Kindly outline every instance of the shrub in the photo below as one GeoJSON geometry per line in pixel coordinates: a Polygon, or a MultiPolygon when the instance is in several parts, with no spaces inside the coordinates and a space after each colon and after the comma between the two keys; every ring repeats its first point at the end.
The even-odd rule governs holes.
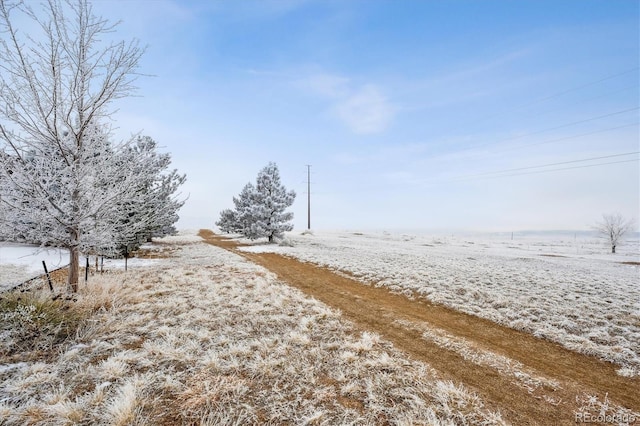
{"type": "Polygon", "coordinates": [[[69,300],[52,300],[50,294],[36,292],[32,293],[7,293],[0,298],[0,332],[3,337],[0,347],[0,356],[26,352],[48,350],[75,333],[85,315],[82,310],[77,309],[73,306],[74,302],[69,300]]]}

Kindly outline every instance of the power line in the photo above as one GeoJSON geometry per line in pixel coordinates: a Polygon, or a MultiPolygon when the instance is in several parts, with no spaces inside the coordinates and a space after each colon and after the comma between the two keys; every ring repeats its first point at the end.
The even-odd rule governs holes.
{"type": "MultiPolygon", "coordinates": [[[[604,166],[608,165],[628,163],[639,162],[640,159],[631,159],[629,160],[625,160],[583,165],[568,167],[558,168],[547,170],[528,171],[508,174],[479,176],[471,177],[470,176],[438,181],[414,181],[412,185],[417,185],[434,186],[455,183],[465,182],[471,180],[496,179],[508,177],[513,177],[527,175],[550,173],[554,172],[578,169],[604,166]]],[[[346,194],[359,194],[371,192],[382,194],[379,184],[374,187],[363,189],[357,189],[349,191],[344,190],[340,191],[331,191],[330,193],[335,194],[339,193],[346,194]]],[[[397,192],[397,190],[389,188],[387,191],[397,192]]]]}
{"type": "MultiPolygon", "coordinates": [[[[630,89],[634,88],[638,88],[639,84],[635,82],[634,84],[593,96],[586,98],[572,101],[572,105],[577,105],[585,103],[591,101],[609,96],[616,93],[628,91],[630,89]]],[[[528,117],[538,117],[552,113],[556,111],[561,110],[567,107],[563,105],[559,105],[554,108],[547,108],[534,114],[527,114],[528,117]]]]}
{"type": "MultiPolygon", "coordinates": [[[[431,183],[440,184],[474,178],[485,179],[498,178],[531,174],[536,174],[575,169],[603,166],[613,164],[627,163],[640,161],[637,159],[616,161],[544,170],[531,171],[532,169],[599,160],[637,154],[638,152],[612,155],[533,166],[524,167],[464,176],[450,180],[431,183]]],[[[516,136],[496,141],[473,146],[458,150],[458,152],[470,151],[475,149],[515,140],[594,121],[638,110],[640,106],[615,111],[605,114],[563,124],[516,136]]],[[[514,110],[545,102],[551,99],[609,80],[637,71],[640,67],[634,67],[624,71],[606,76],[596,80],[572,87],[512,108],[514,110]]],[[[545,141],[504,148],[503,150],[520,149],[526,147],[552,143],[615,130],[638,125],[638,122],[619,126],[587,132],[576,135],[552,139],[545,141]]],[[[636,86],[635,84],[609,93],[615,93],[636,86]]],[[[352,192],[380,191],[373,188],[369,190],[356,190],[352,192]]],[[[414,180],[412,184],[429,183],[426,181],[414,180]]],[[[586,101],[602,97],[608,94],[587,98],[586,101]]],[[[482,118],[477,121],[501,115],[495,114],[482,118]]]]}
{"type": "Polygon", "coordinates": [[[543,133],[568,127],[575,125],[593,121],[621,114],[640,109],[640,107],[634,107],[630,108],[590,118],[572,122],[549,128],[543,129],[538,131],[517,136],[501,140],[473,146],[463,150],[466,151],[505,142],[523,138],[525,137],[537,135],[543,133]]]}
{"type": "MultiPolygon", "coordinates": [[[[602,166],[616,164],[638,162],[640,159],[632,159],[628,160],[625,160],[584,165],[551,169],[547,170],[525,171],[516,173],[508,173],[508,169],[498,172],[490,172],[477,175],[469,175],[458,177],[454,177],[450,179],[438,181],[424,181],[421,183],[431,186],[444,184],[465,182],[471,180],[494,179],[527,175],[549,173],[553,172],[602,166]],[[507,173],[509,174],[497,174],[499,173],[507,173]]],[[[553,164],[548,164],[546,165],[518,168],[520,169],[510,169],[515,171],[533,169],[531,168],[549,167],[553,164]]],[[[588,159],[557,163],[553,163],[558,165],[565,164],[569,164],[581,161],[591,161],[588,159]]],[[[596,157],[594,158],[603,158],[621,156],[619,155],[612,156],[596,157]]]]}
{"type": "MultiPolygon", "coordinates": [[[[551,139],[539,142],[530,143],[513,146],[507,146],[500,149],[487,152],[482,152],[468,155],[463,157],[464,159],[480,158],[499,154],[505,152],[523,149],[536,146],[565,141],[591,135],[598,134],[640,125],[640,121],[619,126],[611,127],[578,134],[574,135],[551,139]]],[[[473,148],[468,148],[467,150],[471,150],[473,148]]]]}
{"type": "Polygon", "coordinates": [[[534,171],[530,172],[518,173],[506,175],[492,176],[480,177],[480,179],[492,179],[497,178],[517,176],[533,174],[537,174],[568,170],[585,168],[601,166],[615,164],[627,163],[636,162],[640,161],[640,159],[634,159],[630,160],[624,160],[612,162],[608,162],[588,165],[577,166],[562,168],[548,170],[534,171]]]}
{"type": "MultiPolygon", "coordinates": [[[[459,153],[471,151],[476,149],[494,145],[536,135],[543,133],[597,120],[640,109],[640,107],[636,107],[614,112],[573,122],[563,124],[558,126],[547,128],[537,131],[496,141],[471,146],[449,152],[449,154],[457,152],[459,153]]],[[[521,109],[528,106],[538,104],[565,94],[583,89],[587,87],[637,71],[640,67],[637,66],[612,74],[607,75],[598,79],[554,93],[514,107],[511,110],[521,109]]],[[[476,120],[478,122],[497,116],[503,115],[503,113],[498,113],[476,120]]],[[[633,87],[637,87],[637,84],[613,91],[613,93],[633,87]]],[[[606,94],[586,99],[588,100],[605,96],[606,94]]],[[[530,144],[532,146],[538,144],[530,144]]]]}
{"type": "Polygon", "coordinates": [[[629,127],[638,126],[640,123],[638,122],[628,124],[589,132],[576,135],[559,138],[554,139],[540,142],[533,143],[520,145],[512,147],[507,147],[497,152],[513,150],[534,146],[558,142],[566,140],[573,139],[580,137],[585,136],[616,130],[629,127]]]}
{"type": "MultiPolygon", "coordinates": [[[[592,81],[557,92],[551,94],[510,108],[510,111],[518,110],[533,105],[545,102],[551,99],[562,96],[562,95],[583,89],[587,87],[593,86],[604,81],[610,80],[630,73],[638,70],[640,67],[636,66],[614,74],[610,74],[593,81],[592,81]]],[[[498,113],[490,114],[476,119],[472,121],[478,123],[486,120],[504,115],[503,111],[498,113]]],[[[636,86],[635,84],[629,87],[636,86]]],[[[601,96],[599,94],[596,98],[601,96]]],[[[618,92],[617,90],[612,93],[618,92]]],[[[484,144],[479,146],[485,146],[484,144]]]]}
{"type": "MultiPolygon", "coordinates": [[[[600,160],[640,154],[640,151],[634,151],[634,152],[615,154],[610,155],[593,157],[582,159],[551,163],[540,165],[508,169],[477,174],[454,177],[445,180],[437,181],[414,181],[414,185],[419,184],[433,185],[462,182],[470,180],[485,179],[492,179],[517,176],[533,174],[537,174],[560,171],[601,166],[615,164],[627,163],[640,161],[640,159],[633,159],[584,165],[544,170],[531,171],[532,169],[550,167],[590,161],[600,160]]],[[[359,190],[353,192],[366,192],[378,190],[373,188],[370,190],[359,190]]]]}
{"type": "Polygon", "coordinates": [[[506,173],[517,171],[527,170],[569,164],[598,160],[618,157],[631,155],[640,154],[640,150],[635,152],[623,153],[604,156],[593,157],[584,159],[566,161],[533,166],[522,167],[482,173],[471,175],[467,175],[460,178],[462,179],[471,178],[475,177],[506,173]]]}
{"type": "Polygon", "coordinates": [[[515,108],[521,108],[543,102],[563,95],[569,93],[588,87],[595,85],[604,81],[606,81],[638,70],[640,67],[634,67],[616,74],[606,76],[600,79],[567,89],[556,93],[530,102],[515,108]]]}

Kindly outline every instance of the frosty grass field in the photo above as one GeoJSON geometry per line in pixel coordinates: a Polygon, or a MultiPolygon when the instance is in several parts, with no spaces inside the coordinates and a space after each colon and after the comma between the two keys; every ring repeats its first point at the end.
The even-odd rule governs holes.
{"type": "MultiPolygon", "coordinates": [[[[275,275],[233,253],[206,244],[191,231],[148,246],[146,250],[167,250],[168,258],[134,263],[126,275],[115,262],[106,274],[91,277],[88,285],[81,285],[75,309],[91,312],[78,331],[44,360],[36,352],[0,364],[0,416],[7,425],[75,423],[134,424],[174,423],[235,424],[270,422],[278,423],[375,424],[384,419],[393,424],[505,424],[500,413],[487,409],[482,399],[464,386],[440,379],[438,373],[423,363],[412,361],[376,333],[356,331],[338,312],[278,281],[275,275]]],[[[304,234],[294,232],[280,245],[254,244],[242,249],[252,251],[274,251],[359,276],[363,280],[414,297],[418,295],[546,337],[583,352],[592,353],[620,364],[619,374],[630,376],[638,373],[640,311],[637,266],[619,262],[638,262],[637,246],[629,243],[617,256],[610,256],[599,242],[530,239],[509,240],[474,237],[434,237],[351,232],[304,234]]],[[[491,362],[503,374],[513,375],[534,388],[538,380],[507,359],[507,373],[499,358],[455,347],[476,362],[491,362]]],[[[583,406],[598,412],[629,412],[583,394],[583,406]]],[[[11,354],[15,328],[3,329],[0,353],[11,354]]],[[[463,344],[441,334],[424,335],[446,346],[463,344]]]]}
{"type": "Polygon", "coordinates": [[[363,281],[414,297],[419,296],[559,343],[570,349],[611,361],[619,365],[618,374],[631,377],[640,375],[640,251],[637,238],[618,248],[618,255],[609,255],[607,245],[593,236],[555,235],[516,235],[512,241],[510,235],[428,236],[374,232],[324,232],[308,233],[292,232],[281,245],[253,245],[242,250],[276,252],[354,275],[363,281]]]}
{"type": "MultiPolygon", "coordinates": [[[[438,379],[437,373],[423,363],[412,361],[375,333],[357,331],[336,311],[279,282],[273,274],[235,254],[206,244],[192,234],[162,239],[162,249],[173,246],[170,256],[149,267],[132,268],[127,274],[119,271],[93,277],[87,286],[81,284],[76,308],[94,312],[74,335],[45,360],[29,361],[29,356],[0,366],[0,416],[7,425],[40,424],[172,424],[231,425],[270,422],[274,424],[376,424],[386,421],[392,424],[504,424],[500,414],[487,409],[480,399],[463,386],[438,379]]],[[[3,353],[14,337],[10,328],[1,341],[3,353]]]]}
{"type": "MultiPolygon", "coordinates": [[[[561,234],[516,235],[513,240],[507,235],[428,236],[416,234],[395,234],[384,232],[290,232],[282,245],[267,245],[253,242],[242,250],[276,252],[354,275],[366,282],[412,297],[416,295],[562,344],[571,349],[620,364],[619,375],[640,376],[640,246],[638,240],[630,239],[612,256],[602,241],[592,236],[561,234]]],[[[41,273],[41,260],[46,260],[51,269],[66,263],[66,252],[51,250],[41,252],[32,247],[0,243],[0,288],[16,284],[41,273]]],[[[153,264],[154,260],[130,259],[132,267],[153,264]]],[[[106,268],[122,268],[122,261],[111,260],[106,262],[106,268]]]]}

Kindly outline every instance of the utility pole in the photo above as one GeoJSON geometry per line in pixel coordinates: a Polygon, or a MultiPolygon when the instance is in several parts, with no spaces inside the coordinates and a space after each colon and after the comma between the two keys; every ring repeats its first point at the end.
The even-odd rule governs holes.
{"type": "Polygon", "coordinates": [[[311,228],[311,224],[310,205],[311,205],[310,198],[310,171],[311,165],[306,165],[307,167],[307,184],[308,204],[308,230],[312,229],[311,228]]]}

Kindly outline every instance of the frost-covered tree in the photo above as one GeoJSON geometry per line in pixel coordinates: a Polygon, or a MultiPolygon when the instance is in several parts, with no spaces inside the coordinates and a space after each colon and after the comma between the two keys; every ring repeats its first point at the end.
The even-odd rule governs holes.
{"type": "MultiPolygon", "coordinates": [[[[110,143],[104,129],[98,126],[89,126],[85,132],[87,143],[77,154],[76,160],[69,164],[59,150],[44,145],[41,155],[31,151],[6,156],[2,159],[4,184],[0,189],[0,198],[3,205],[4,225],[0,230],[1,239],[41,244],[67,248],[71,254],[70,265],[74,264],[73,254],[90,253],[111,254],[115,252],[115,241],[118,236],[118,230],[114,223],[121,213],[120,205],[126,200],[133,201],[143,199],[135,190],[140,178],[130,166],[125,167],[113,160],[121,148],[110,143]]],[[[73,138],[63,138],[60,143],[65,150],[74,147],[73,138]]],[[[69,285],[75,290],[75,284],[70,280],[69,285]]]]}
{"type": "Polygon", "coordinates": [[[229,233],[239,232],[240,230],[237,224],[238,224],[235,211],[230,209],[226,209],[220,212],[220,219],[215,223],[222,232],[229,233]]]}
{"type": "Polygon", "coordinates": [[[175,232],[174,224],[178,219],[178,211],[184,203],[177,192],[186,179],[186,175],[181,175],[175,170],[168,170],[171,163],[171,156],[167,153],[159,153],[157,144],[151,137],[143,136],[136,139],[134,143],[126,147],[116,160],[122,168],[127,168],[137,177],[132,184],[130,196],[119,201],[115,206],[118,212],[115,224],[117,231],[115,242],[120,253],[136,249],[140,243],[147,241],[152,237],[161,237],[175,232]]]}
{"type": "Polygon", "coordinates": [[[251,231],[252,223],[255,221],[253,216],[254,214],[257,194],[255,186],[251,183],[247,183],[238,196],[233,198],[235,210],[226,209],[221,212],[220,217],[216,224],[223,232],[234,233],[240,233],[248,236],[251,231]]]}
{"type": "Polygon", "coordinates": [[[293,218],[293,213],[285,211],[293,204],[295,197],[295,191],[288,191],[281,183],[278,169],[276,163],[270,162],[257,176],[256,185],[248,183],[237,197],[233,198],[235,210],[222,210],[220,220],[215,224],[224,232],[238,232],[251,239],[266,237],[271,242],[282,236],[284,232],[292,230],[293,226],[290,222],[293,218]]]}
{"type": "Polygon", "coordinates": [[[258,174],[256,186],[256,202],[254,215],[255,219],[253,223],[253,234],[254,238],[267,237],[269,242],[273,242],[274,238],[278,238],[282,236],[284,232],[293,230],[293,224],[289,222],[293,219],[293,213],[285,211],[293,204],[296,195],[294,191],[288,191],[281,183],[278,169],[275,163],[271,162],[258,174]]]}
{"type": "Polygon", "coordinates": [[[233,197],[233,201],[235,208],[235,231],[242,233],[248,236],[252,224],[255,220],[254,215],[257,193],[254,185],[248,182],[237,197],[233,197]]]}
{"type": "Polygon", "coordinates": [[[623,238],[626,233],[633,229],[634,221],[630,219],[625,219],[619,212],[614,214],[603,214],[603,218],[601,222],[597,223],[594,227],[608,243],[611,247],[611,253],[616,254],[616,247],[621,243],[623,238]]]}
{"type": "Polygon", "coordinates": [[[115,177],[117,168],[105,170],[101,178],[91,179],[91,169],[107,163],[100,122],[111,115],[111,102],[132,94],[142,51],[136,42],[107,42],[115,26],[94,15],[87,0],[68,1],[50,0],[36,13],[27,2],[0,0],[0,153],[0,172],[3,176],[3,193],[0,198],[14,217],[23,217],[20,232],[45,244],[54,244],[68,249],[70,254],[69,285],[75,290],[78,283],[80,250],[90,238],[101,239],[102,223],[119,194],[118,188],[124,190],[128,177],[115,177]],[[24,18],[35,24],[29,33],[19,31],[15,23],[24,18]],[[104,182],[111,182],[107,193],[100,193],[104,182]]]}

